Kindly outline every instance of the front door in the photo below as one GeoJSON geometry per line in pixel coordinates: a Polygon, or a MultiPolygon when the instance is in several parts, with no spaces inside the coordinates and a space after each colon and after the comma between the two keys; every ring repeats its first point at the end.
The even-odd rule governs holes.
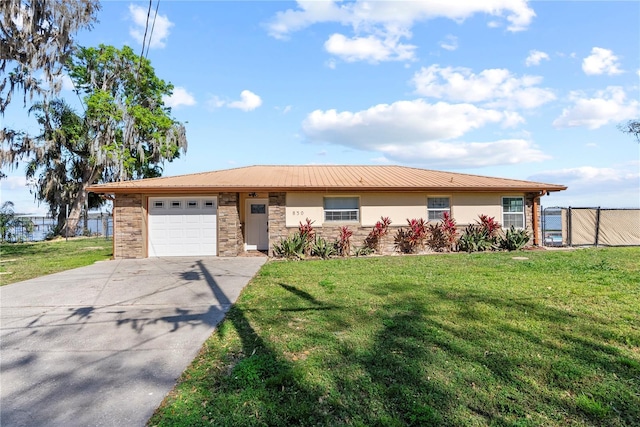
{"type": "Polygon", "coordinates": [[[245,213],[246,221],[246,250],[268,250],[269,243],[268,240],[268,199],[247,199],[245,213]]]}

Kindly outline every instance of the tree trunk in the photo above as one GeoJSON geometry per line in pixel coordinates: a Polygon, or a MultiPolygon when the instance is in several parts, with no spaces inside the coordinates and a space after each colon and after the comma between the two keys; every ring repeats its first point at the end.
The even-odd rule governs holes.
{"type": "Polygon", "coordinates": [[[66,211],[66,205],[62,206],[61,206],[59,212],[58,210],[57,218],[57,222],[56,227],[54,231],[54,235],[58,235],[56,234],[59,233],[63,236],[65,236],[66,211]]]}
{"type": "Polygon", "coordinates": [[[90,184],[86,183],[82,183],[81,190],[80,190],[69,208],[69,215],[66,221],[65,227],[62,233],[66,236],[74,237],[76,234],[77,228],[81,218],[82,212],[85,202],[87,196],[86,187],[90,184]]]}
{"type": "Polygon", "coordinates": [[[89,170],[84,173],[82,181],[80,185],[80,190],[71,204],[69,208],[69,215],[66,221],[63,233],[68,233],[69,236],[75,236],[76,230],[82,214],[83,209],[87,203],[87,187],[95,181],[100,174],[98,171],[93,171],[89,170]]]}

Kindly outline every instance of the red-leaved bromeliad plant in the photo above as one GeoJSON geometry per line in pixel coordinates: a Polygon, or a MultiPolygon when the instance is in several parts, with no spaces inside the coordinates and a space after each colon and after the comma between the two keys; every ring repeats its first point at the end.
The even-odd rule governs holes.
{"type": "Polygon", "coordinates": [[[457,240],[458,233],[455,220],[450,215],[448,212],[444,212],[442,216],[442,220],[428,226],[428,237],[426,243],[431,249],[437,252],[453,250],[457,240]]]}
{"type": "Polygon", "coordinates": [[[311,251],[311,246],[313,245],[315,238],[315,231],[312,225],[315,221],[313,221],[306,217],[305,223],[301,222],[299,224],[299,233],[304,242],[304,251],[305,255],[309,256],[311,251]]]}
{"type": "Polygon", "coordinates": [[[351,244],[350,240],[353,234],[353,232],[346,226],[342,226],[340,229],[338,241],[336,243],[337,250],[339,255],[344,256],[349,256],[351,252],[351,244]]]}
{"type": "Polygon", "coordinates": [[[365,240],[365,245],[369,248],[376,251],[376,252],[381,253],[381,249],[380,244],[381,240],[388,232],[388,228],[391,223],[390,217],[381,217],[381,220],[377,222],[365,240]]]}
{"type": "Polygon", "coordinates": [[[403,253],[415,253],[424,248],[426,237],[427,239],[427,225],[423,218],[407,220],[408,224],[408,230],[400,229],[398,230],[394,238],[395,249],[403,253]]]}
{"type": "Polygon", "coordinates": [[[501,228],[501,224],[497,221],[496,221],[494,217],[490,217],[484,214],[479,215],[479,220],[476,220],[478,224],[486,233],[489,238],[496,238],[501,228]]]}

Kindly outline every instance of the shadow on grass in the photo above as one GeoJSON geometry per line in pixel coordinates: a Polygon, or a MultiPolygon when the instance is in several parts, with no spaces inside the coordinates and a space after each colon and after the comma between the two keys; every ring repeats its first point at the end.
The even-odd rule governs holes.
{"type": "Polygon", "coordinates": [[[465,325],[464,329],[441,318],[431,318],[432,326],[441,331],[432,342],[453,356],[472,364],[488,369],[496,386],[511,389],[510,395],[496,395],[494,417],[511,412],[517,417],[525,415],[529,418],[538,411],[530,402],[543,402],[546,407],[541,409],[541,421],[549,413],[564,414],[574,421],[597,425],[634,425],[640,417],[640,365],[638,359],[622,356],[620,349],[592,338],[601,336],[611,325],[595,322],[592,316],[567,311],[530,299],[522,300],[515,297],[496,298],[474,293],[452,295],[436,288],[432,292],[439,299],[456,308],[451,317],[465,325]],[[487,313],[487,307],[494,313],[487,313]]]}
{"type": "MultiPolygon", "coordinates": [[[[279,287],[298,298],[267,314],[267,309],[231,307],[224,326],[217,331],[222,343],[226,328],[233,328],[240,338],[240,351],[219,349],[203,355],[202,378],[184,380],[177,401],[169,401],[151,421],[153,425],[269,425],[278,426],[301,425],[408,425],[413,426],[436,425],[634,425],[640,417],[640,366],[635,358],[622,357],[616,348],[579,335],[579,328],[587,318],[532,299],[502,298],[470,292],[451,292],[433,289],[427,303],[408,295],[389,296],[394,299],[375,310],[348,305],[336,306],[324,302],[308,290],[280,282],[279,287]],[[310,313],[305,322],[318,322],[325,327],[302,331],[297,338],[320,348],[317,356],[302,351],[294,359],[285,349],[289,338],[280,326],[296,322],[297,312],[310,313]],[[528,326],[520,324],[517,316],[528,317],[528,326]],[[207,364],[211,362],[218,371],[210,374],[207,364]],[[265,333],[272,327],[283,336],[265,333]],[[443,315],[441,307],[451,308],[443,315]],[[189,405],[180,402],[191,398],[189,405]]],[[[201,272],[216,295],[218,285],[202,265],[201,272]]],[[[606,325],[595,324],[594,333],[606,325]]]]}

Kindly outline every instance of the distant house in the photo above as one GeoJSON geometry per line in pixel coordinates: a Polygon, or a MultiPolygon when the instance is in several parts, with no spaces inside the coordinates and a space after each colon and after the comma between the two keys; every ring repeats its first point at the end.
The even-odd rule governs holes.
{"type": "MultiPolygon", "coordinates": [[[[437,221],[444,212],[449,212],[460,227],[475,222],[479,214],[493,216],[504,226],[538,230],[539,198],[549,192],[565,190],[566,186],[543,183],[395,166],[252,166],[239,168],[178,176],[138,180],[96,185],[89,188],[91,192],[114,195],[114,258],[136,258],[170,256],[237,256],[248,250],[272,250],[273,244],[296,230],[300,222],[309,218],[320,235],[332,239],[337,238],[339,226],[348,225],[354,232],[353,242],[359,244],[382,216],[391,218],[392,226],[405,226],[407,219],[420,218],[437,221]]],[[[540,236],[536,230],[533,243],[538,245],[540,236]]]]}

